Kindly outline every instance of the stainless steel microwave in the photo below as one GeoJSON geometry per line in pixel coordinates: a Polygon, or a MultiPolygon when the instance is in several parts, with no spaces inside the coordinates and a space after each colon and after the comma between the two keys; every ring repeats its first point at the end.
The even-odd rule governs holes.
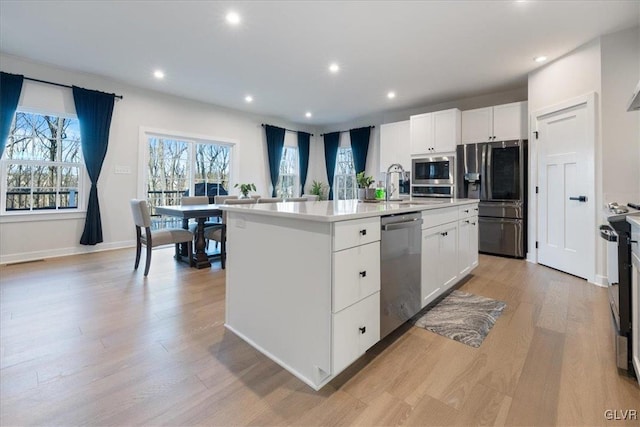
{"type": "Polygon", "coordinates": [[[416,158],[412,159],[412,174],[413,180],[412,184],[419,185],[455,185],[455,156],[445,156],[440,157],[416,158]]]}

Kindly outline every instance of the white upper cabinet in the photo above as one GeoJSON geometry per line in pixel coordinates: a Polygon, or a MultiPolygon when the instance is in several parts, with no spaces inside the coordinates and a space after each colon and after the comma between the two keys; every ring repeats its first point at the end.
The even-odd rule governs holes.
{"type": "Polygon", "coordinates": [[[461,131],[461,113],[458,108],[411,116],[410,119],[410,155],[424,155],[454,152],[456,148],[456,145],[460,143],[461,131]]]}
{"type": "Polygon", "coordinates": [[[397,163],[401,164],[406,171],[409,171],[411,167],[410,148],[410,120],[384,124],[380,126],[380,172],[386,172],[388,168],[391,164],[397,163]]]}
{"type": "Polygon", "coordinates": [[[471,110],[462,111],[462,135],[461,140],[462,144],[492,141],[498,141],[522,139],[526,139],[528,131],[527,116],[527,101],[518,102],[471,110]]]}

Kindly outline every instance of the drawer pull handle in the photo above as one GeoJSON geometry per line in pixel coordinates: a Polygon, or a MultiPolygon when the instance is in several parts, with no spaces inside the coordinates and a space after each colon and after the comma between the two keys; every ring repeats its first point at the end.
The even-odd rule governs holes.
{"type": "Polygon", "coordinates": [[[365,236],[367,234],[367,230],[365,229],[361,230],[360,231],[360,235],[365,236]]]}
{"type": "Polygon", "coordinates": [[[362,278],[366,277],[367,273],[366,270],[364,271],[359,272],[359,274],[362,278]]]}
{"type": "Polygon", "coordinates": [[[359,327],[359,330],[361,334],[364,334],[366,331],[366,327],[362,326],[364,327],[359,327]]]}

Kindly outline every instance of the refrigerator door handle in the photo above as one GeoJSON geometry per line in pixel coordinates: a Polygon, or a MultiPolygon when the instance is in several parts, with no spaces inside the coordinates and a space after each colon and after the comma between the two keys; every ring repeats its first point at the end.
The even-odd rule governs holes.
{"type": "Polygon", "coordinates": [[[485,166],[486,170],[485,173],[486,181],[486,200],[493,200],[492,189],[492,179],[493,181],[492,172],[492,158],[493,150],[491,144],[486,144],[486,161],[485,166]]]}

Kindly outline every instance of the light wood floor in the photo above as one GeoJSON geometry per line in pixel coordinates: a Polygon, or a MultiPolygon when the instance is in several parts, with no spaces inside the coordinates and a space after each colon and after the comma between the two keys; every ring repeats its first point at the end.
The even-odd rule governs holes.
{"type": "Polygon", "coordinates": [[[475,349],[418,328],[405,327],[386,338],[329,385],[317,393],[224,328],[225,275],[216,264],[211,270],[196,270],[173,261],[171,248],[155,252],[148,279],[132,269],[134,250],[120,250],[0,267],[0,368],[0,421],[3,426],[24,425],[403,425],[637,425],[637,421],[606,420],[604,410],[636,409],[640,414],[640,390],[636,382],[617,373],[612,346],[613,337],[605,290],[556,271],[519,260],[481,256],[480,265],[460,289],[507,302],[507,307],[480,348],[475,349]]]}

